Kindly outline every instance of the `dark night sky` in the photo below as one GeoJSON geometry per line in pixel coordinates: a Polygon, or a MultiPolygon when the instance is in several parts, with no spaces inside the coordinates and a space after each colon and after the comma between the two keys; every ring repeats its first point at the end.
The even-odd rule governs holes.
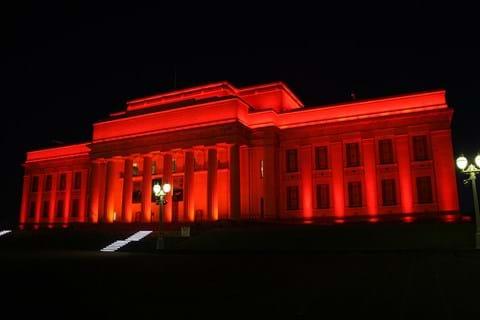
{"type": "MultiPolygon", "coordinates": [[[[2,120],[3,179],[5,211],[0,212],[0,221],[16,219],[20,200],[23,162],[27,150],[57,145],[56,140],[66,143],[89,141],[93,122],[104,118],[111,112],[122,109],[126,100],[172,89],[174,65],[177,71],[177,88],[227,79],[238,86],[281,80],[288,84],[307,106],[347,101],[353,89],[359,99],[431,89],[446,88],[449,105],[455,109],[453,128],[455,151],[472,155],[480,149],[478,138],[480,52],[474,17],[468,15],[473,9],[434,8],[420,2],[415,5],[379,8],[327,7],[295,8],[279,4],[264,7],[235,3],[196,7],[184,3],[175,7],[159,4],[155,6],[95,5],[70,3],[66,4],[26,4],[0,8],[2,120]]],[[[459,184],[463,211],[471,211],[471,189],[459,184]]]]}

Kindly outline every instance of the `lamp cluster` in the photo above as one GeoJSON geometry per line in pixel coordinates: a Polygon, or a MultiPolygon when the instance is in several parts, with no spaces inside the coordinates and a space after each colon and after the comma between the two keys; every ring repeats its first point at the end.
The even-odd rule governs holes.
{"type": "Polygon", "coordinates": [[[456,164],[459,169],[463,171],[475,171],[480,170],[480,154],[477,154],[474,160],[475,165],[473,163],[469,165],[468,160],[463,154],[456,159],[456,164]],[[468,170],[467,168],[468,166],[468,170]]]}
{"type": "Polygon", "coordinates": [[[168,183],[163,184],[162,186],[158,183],[157,183],[153,186],[153,190],[155,197],[162,203],[157,203],[160,204],[165,205],[167,202],[166,198],[165,200],[165,195],[169,193],[171,190],[171,185],[168,183]]]}

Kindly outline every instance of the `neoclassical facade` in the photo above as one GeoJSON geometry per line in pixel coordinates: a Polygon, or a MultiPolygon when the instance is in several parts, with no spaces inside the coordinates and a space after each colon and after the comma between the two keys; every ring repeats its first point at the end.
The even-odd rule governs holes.
{"type": "Polygon", "coordinates": [[[163,222],[213,221],[221,219],[330,219],[344,221],[351,217],[377,219],[383,216],[458,212],[458,204],[450,124],[453,110],[447,106],[444,91],[435,91],[324,106],[306,107],[282,82],[241,88],[221,82],[128,101],[124,111],[111,114],[108,119],[93,124],[93,136],[90,142],[28,152],[26,156],[20,219],[20,224],[48,225],[76,223],[146,223],[158,221],[160,209],[152,196],[152,184],[170,182],[174,192],[168,193],[163,222]]]}

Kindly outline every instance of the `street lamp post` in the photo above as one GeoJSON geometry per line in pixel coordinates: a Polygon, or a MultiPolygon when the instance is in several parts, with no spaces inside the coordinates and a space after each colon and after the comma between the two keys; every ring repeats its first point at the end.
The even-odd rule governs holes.
{"type": "Polygon", "coordinates": [[[157,205],[159,205],[159,231],[157,240],[156,249],[159,250],[164,249],[164,241],[162,235],[163,213],[163,207],[167,202],[165,198],[167,194],[171,191],[171,185],[168,183],[163,184],[162,186],[158,183],[156,183],[153,187],[153,191],[155,196],[157,205]]]}
{"type": "Polygon", "coordinates": [[[480,171],[480,154],[477,154],[474,160],[475,166],[473,163],[469,164],[467,158],[462,155],[456,159],[456,164],[459,169],[464,173],[468,175],[468,178],[464,180],[464,184],[471,182],[472,186],[473,198],[476,225],[475,244],[475,249],[480,249],[480,214],[478,198],[476,186],[476,176],[480,171]]]}

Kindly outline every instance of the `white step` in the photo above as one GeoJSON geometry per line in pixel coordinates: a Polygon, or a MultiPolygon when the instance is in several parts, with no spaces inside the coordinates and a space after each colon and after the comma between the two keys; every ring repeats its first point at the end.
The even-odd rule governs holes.
{"type": "Polygon", "coordinates": [[[146,230],[142,231],[139,231],[124,240],[118,240],[112,243],[99,251],[104,252],[114,252],[126,245],[130,242],[133,241],[138,241],[142,239],[151,233],[152,233],[152,231],[146,230]]]}
{"type": "Polygon", "coordinates": [[[0,236],[6,235],[7,234],[11,232],[11,230],[1,230],[0,232],[0,236]]]}

